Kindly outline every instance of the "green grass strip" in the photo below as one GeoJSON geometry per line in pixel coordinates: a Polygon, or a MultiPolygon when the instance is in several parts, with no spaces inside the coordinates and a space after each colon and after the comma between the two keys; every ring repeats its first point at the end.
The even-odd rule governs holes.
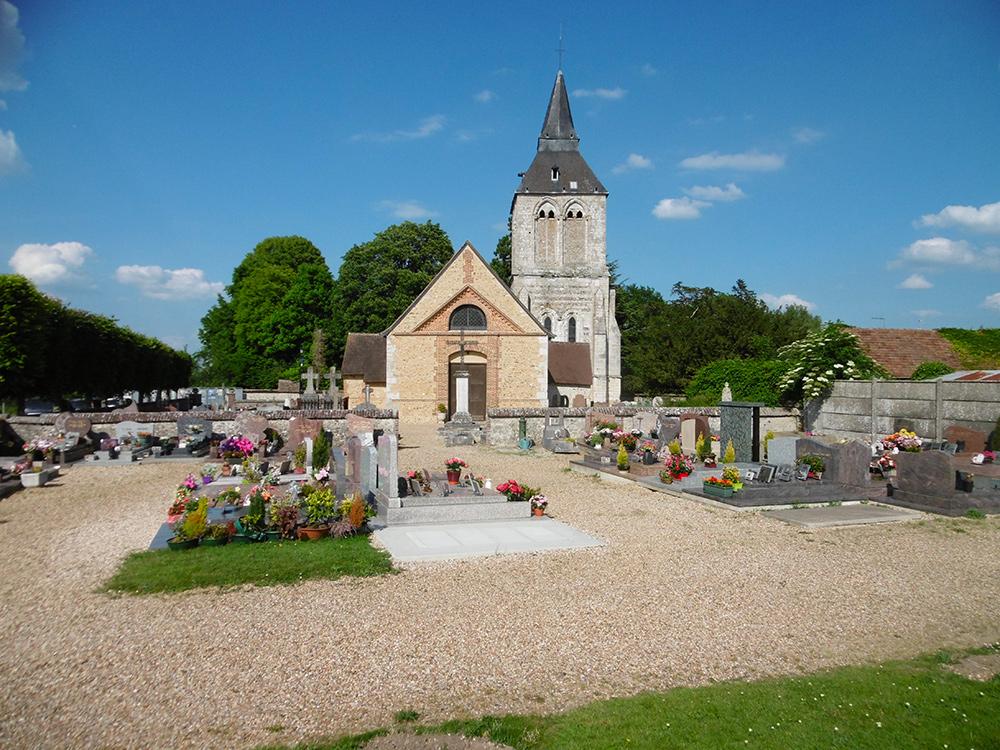
{"type": "Polygon", "coordinates": [[[151,550],[130,554],[105,587],[105,591],[138,594],[174,592],[206,587],[231,587],[249,583],[258,586],[290,584],[310,579],[335,579],[347,576],[375,576],[393,572],[389,553],[371,547],[368,536],[355,536],[341,539],[271,542],[248,544],[230,544],[220,547],[199,547],[185,551],[151,550]]]}
{"type": "MultiPolygon", "coordinates": [[[[912,661],[837,669],[803,677],[773,679],[749,683],[738,682],[672,690],[592,703],[566,713],[550,715],[516,715],[454,721],[414,729],[420,733],[454,733],[487,738],[520,750],[570,750],[700,748],[707,750],[753,748],[775,750],[825,748],[860,750],[921,750],[946,747],[983,750],[1000,747],[1000,677],[986,683],[968,680],[943,669],[937,657],[928,657],[912,661]]],[[[312,750],[330,750],[354,745],[318,743],[298,746],[312,750]]]]}

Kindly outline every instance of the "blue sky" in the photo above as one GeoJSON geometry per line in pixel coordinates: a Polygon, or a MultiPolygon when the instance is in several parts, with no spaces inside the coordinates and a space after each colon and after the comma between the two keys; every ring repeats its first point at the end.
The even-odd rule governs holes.
{"type": "Polygon", "coordinates": [[[530,164],[554,75],[560,21],[565,31],[565,71],[583,154],[608,188],[608,250],[627,279],[668,293],[674,282],[727,289],[740,277],[773,304],[804,301],[820,316],[866,326],[1000,326],[1000,6],[996,2],[802,3],[575,3],[563,16],[535,3],[470,3],[58,2],[0,0],[0,254],[5,272],[20,271],[74,306],[114,316],[136,329],[195,351],[199,320],[244,254],[267,235],[302,234],[317,244],[335,272],[345,251],[401,218],[439,221],[457,247],[468,238],[488,259],[504,229],[517,174],[530,164]]]}

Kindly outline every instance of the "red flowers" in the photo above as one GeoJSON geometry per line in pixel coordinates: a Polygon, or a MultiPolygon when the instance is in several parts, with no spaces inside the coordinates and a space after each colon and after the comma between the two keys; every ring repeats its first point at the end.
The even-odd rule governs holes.
{"type": "Polygon", "coordinates": [[[721,479],[717,477],[712,476],[705,480],[704,479],[704,484],[725,488],[733,488],[733,482],[727,479],[721,479]]]}

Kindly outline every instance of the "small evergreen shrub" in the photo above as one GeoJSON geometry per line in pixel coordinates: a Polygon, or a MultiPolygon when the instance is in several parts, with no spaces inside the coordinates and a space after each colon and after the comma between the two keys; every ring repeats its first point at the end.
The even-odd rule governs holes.
{"type": "Polygon", "coordinates": [[[320,468],[326,467],[329,463],[330,457],[330,444],[326,436],[326,432],[321,429],[313,443],[313,467],[320,468]]]}
{"type": "Polygon", "coordinates": [[[735,450],[732,438],[730,438],[727,442],[724,454],[723,461],[725,463],[734,463],[736,460],[735,450]]]}
{"type": "Polygon", "coordinates": [[[931,380],[950,373],[954,372],[954,369],[945,363],[938,361],[928,361],[920,364],[913,372],[911,376],[911,380],[931,380]]]}

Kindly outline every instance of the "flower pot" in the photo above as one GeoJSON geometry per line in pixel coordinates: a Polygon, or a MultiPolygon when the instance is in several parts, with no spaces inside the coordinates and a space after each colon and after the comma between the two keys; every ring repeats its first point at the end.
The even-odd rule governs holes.
{"type": "Polygon", "coordinates": [[[181,550],[192,549],[198,545],[198,539],[176,540],[176,537],[172,537],[166,541],[169,549],[174,550],[181,550]]]}
{"type": "Polygon", "coordinates": [[[231,541],[236,544],[246,544],[251,543],[251,539],[245,535],[241,534],[236,534],[231,537],[231,541]]]}
{"type": "Polygon", "coordinates": [[[200,546],[210,547],[219,546],[223,546],[229,542],[229,537],[216,538],[210,537],[203,538],[200,543],[200,546]]]}
{"type": "Polygon", "coordinates": [[[660,481],[665,484],[669,484],[673,483],[674,479],[668,475],[664,476],[660,476],[660,481]]]}
{"type": "Polygon", "coordinates": [[[524,438],[520,438],[518,442],[519,448],[521,450],[528,450],[532,447],[533,443],[532,439],[526,437],[524,438]]]}
{"type": "Polygon", "coordinates": [[[691,475],[690,474],[689,472],[678,473],[674,478],[675,480],[679,481],[684,479],[691,475]]]}
{"type": "Polygon", "coordinates": [[[294,474],[305,474],[305,467],[295,467],[293,471],[294,474]]]}
{"type": "Polygon", "coordinates": [[[533,508],[532,511],[533,516],[537,517],[541,517],[544,516],[544,509],[540,508],[533,508]]]}
{"type": "Polygon", "coordinates": [[[451,485],[458,485],[460,480],[461,474],[461,470],[452,470],[450,469],[446,471],[448,484],[451,485]]]}
{"type": "Polygon", "coordinates": [[[267,530],[267,537],[268,541],[280,541],[281,537],[281,530],[267,530]]]}
{"type": "Polygon", "coordinates": [[[728,498],[733,496],[734,492],[734,487],[724,487],[707,483],[703,483],[702,489],[705,494],[719,497],[728,498]]]}
{"type": "Polygon", "coordinates": [[[743,482],[734,482],[732,488],[734,492],[739,491],[743,489],[743,482]]]}
{"type": "Polygon", "coordinates": [[[328,535],[329,531],[329,527],[325,526],[320,527],[300,527],[298,531],[300,539],[309,540],[318,540],[328,535]]]}
{"type": "Polygon", "coordinates": [[[203,475],[202,477],[202,481],[203,485],[207,485],[213,482],[214,478],[210,475],[203,475]]]}
{"type": "Polygon", "coordinates": [[[648,452],[643,452],[642,459],[642,465],[653,465],[657,463],[657,457],[655,453],[646,451],[648,452]]]}

